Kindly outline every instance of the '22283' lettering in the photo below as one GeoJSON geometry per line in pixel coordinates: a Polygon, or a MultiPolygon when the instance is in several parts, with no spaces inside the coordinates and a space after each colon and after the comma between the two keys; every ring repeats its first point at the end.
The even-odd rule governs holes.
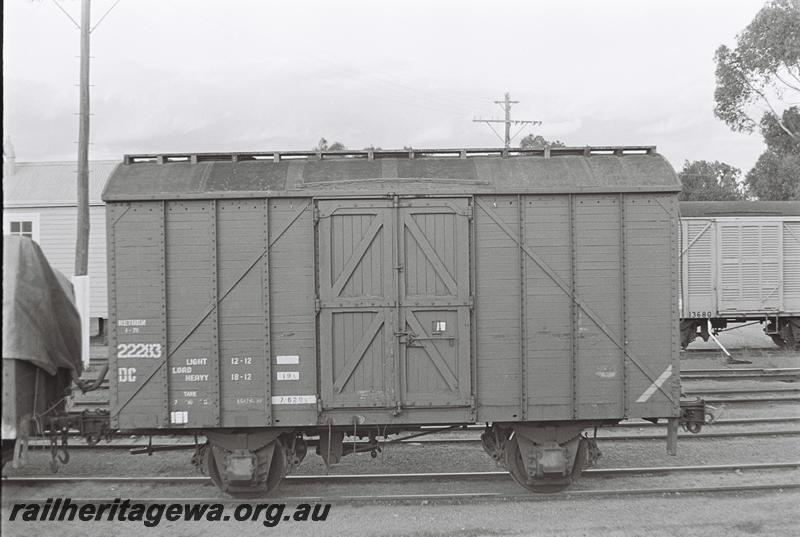
{"type": "Polygon", "coordinates": [[[131,343],[129,344],[117,344],[117,358],[160,358],[162,354],[161,343],[131,343]]]}

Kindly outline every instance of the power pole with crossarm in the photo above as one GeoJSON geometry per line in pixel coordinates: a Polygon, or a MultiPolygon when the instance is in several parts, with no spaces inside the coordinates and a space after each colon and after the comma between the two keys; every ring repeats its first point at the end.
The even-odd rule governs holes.
{"type": "Polygon", "coordinates": [[[90,28],[90,0],[82,0],[81,12],[80,39],[81,46],[80,69],[79,132],[77,167],[78,173],[77,204],[78,216],[75,267],[75,276],[85,276],[88,271],[88,253],[90,222],[90,214],[88,194],[89,175],[88,154],[90,117],[89,104],[90,28]]]}
{"type": "Polygon", "coordinates": [[[512,104],[518,104],[520,101],[511,101],[509,92],[506,92],[503,101],[493,101],[504,109],[505,119],[474,119],[473,122],[482,122],[487,124],[500,139],[504,141],[504,148],[509,149],[512,140],[523,130],[526,125],[540,125],[542,121],[528,120],[512,120],[510,113],[512,104]],[[492,123],[504,123],[505,127],[505,135],[503,138],[493,126],[492,123]],[[511,125],[520,126],[517,132],[511,135],[511,125]]]}
{"type": "Polygon", "coordinates": [[[53,5],[61,11],[80,31],[80,68],[79,91],[79,129],[77,167],[77,194],[76,198],[77,218],[74,275],[72,279],[76,307],[81,318],[82,340],[82,359],[86,367],[89,363],[90,285],[90,277],[88,273],[90,218],[89,179],[89,161],[88,157],[90,116],[90,86],[89,82],[90,54],[90,34],[108,15],[121,0],[116,0],[95,25],[91,27],[91,0],[82,0],[80,24],[57,2],[53,0],[53,5]]]}

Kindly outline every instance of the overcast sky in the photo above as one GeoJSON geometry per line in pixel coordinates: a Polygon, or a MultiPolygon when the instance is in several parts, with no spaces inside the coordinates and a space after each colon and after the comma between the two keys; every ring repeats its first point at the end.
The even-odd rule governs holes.
{"type": "MultiPolygon", "coordinates": [[[[749,0],[463,1],[285,1],[121,0],[92,33],[91,96],[91,159],[119,159],[124,153],[311,149],[322,136],[357,149],[372,145],[384,147],[482,147],[503,145],[493,132],[472,118],[500,117],[503,111],[495,103],[507,90],[518,103],[512,110],[512,118],[542,120],[532,131],[574,145],[656,145],[678,171],[686,159],[720,160],[749,171],[763,148],[760,136],[735,133],[713,116],[714,52],[720,44],[735,45],[735,37],[752,19],[764,2],[749,0]]],[[[18,161],[76,159],[79,59],[79,30],[52,0],[5,0],[4,5],[4,133],[11,136],[18,161]]],[[[114,4],[114,0],[92,1],[93,24],[114,4]]],[[[58,4],[79,22],[80,0],[59,0],[58,4]]]]}

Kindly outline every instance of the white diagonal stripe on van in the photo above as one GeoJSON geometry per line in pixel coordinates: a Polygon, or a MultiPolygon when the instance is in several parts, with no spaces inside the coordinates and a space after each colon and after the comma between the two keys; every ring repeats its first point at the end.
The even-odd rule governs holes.
{"type": "Polygon", "coordinates": [[[643,403],[647,401],[653,394],[656,390],[660,388],[665,381],[671,376],[672,372],[672,365],[669,365],[663,373],[653,382],[647,388],[636,401],[636,403],[643,403]]]}

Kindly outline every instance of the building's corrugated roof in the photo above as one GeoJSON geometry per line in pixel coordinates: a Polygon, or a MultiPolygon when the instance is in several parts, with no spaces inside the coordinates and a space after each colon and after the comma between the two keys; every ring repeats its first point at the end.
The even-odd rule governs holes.
{"type": "Polygon", "coordinates": [[[800,216],[800,201],[704,201],[700,202],[680,202],[680,212],[682,217],[711,217],[734,216],[800,216]]]}
{"type": "MultiPolygon", "coordinates": [[[[15,162],[13,174],[3,174],[3,184],[4,206],[12,207],[62,205],[75,205],[77,198],[77,185],[76,180],[77,164],[74,160],[69,162],[15,162]]],[[[89,201],[93,204],[102,203],[101,194],[107,179],[120,161],[89,161],[89,201]]]]}
{"type": "Polygon", "coordinates": [[[529,193],[631,192],[641,191],[678,192],[680,183],[671,165],[651,148],[562,148],[548,150],[512,150],[509,154],[500,149],[380,151],[330,153],[208,154],[126,156],[124,162],[113,173],[103,194],[105,201],[263,196],[368,195],[402,194],[529,193]]]}

